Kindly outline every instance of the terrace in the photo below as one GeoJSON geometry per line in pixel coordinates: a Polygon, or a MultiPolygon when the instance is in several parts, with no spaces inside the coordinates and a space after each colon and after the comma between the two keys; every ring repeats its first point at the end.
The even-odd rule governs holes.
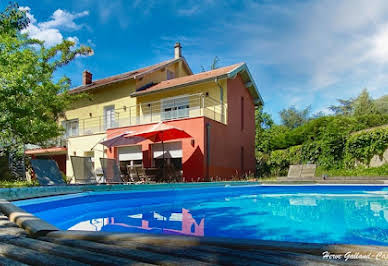
{"type": "Polygon", "coordinates": [[[146,102],[131,106],[127,106],[117,109],[105,110],[105,115],[93,117],[63,121],[63,125],[66,130],[65,138],[103,133],[108,129],[121,127],[138,125],[190,118],[201,117],[206,117],[222,123],[226,124],[226,104],[219,101],[206,94],[200,93],[197,94],[185,95],[177,97],[158,100],[159,101],[146,102]]]}

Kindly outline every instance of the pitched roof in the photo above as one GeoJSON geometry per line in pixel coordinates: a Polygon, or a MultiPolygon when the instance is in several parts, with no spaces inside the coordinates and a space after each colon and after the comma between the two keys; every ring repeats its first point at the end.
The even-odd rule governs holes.
{"type": "Polygon", "coordinates": [[[200,73],[177,78],[163,81],[155,85],[143,90],[137,91],[131,94],[132,98],[133,97],[144,95],[168,89],[178,88],[192,85],[203,82],[212,81],[216,78],[231,78],[235,77],[238,73],[243,72],[247,83],[245,84],[253,97],[257,103],[263,104],[263,101],[258,91],[254,81],[245,63],[238,63],[233,65],[228,66],[205,72],[200,73]]]}
{"type": "Polygon", "coordinates": [[[77,93],[84,92],[101,87],[115,83],[143,76],[145,74],[150,73],[164,67],[182,60],[189,72],[191,72],[191,70],[183,57],[175,59],[172,59],[153,65],[142,68],[124,73],[97,80],[94,81],[90,84],[80,86],[70,90],[69,93],[73,94],[77,93]]]}
{"type": "Polygon", "coordinates": [[[163,81],[153,86],[143,90],[132,93],[131,96],[138,96],[143,95],[162,90],[169,88],[173,88],[179,86],[187,86],[195,83],[207,81],[212,80],[217,77],[220,77],[226,75],[230,72],[242,65],[245,63],[239,63],[232,65],[228,66],[205,72],[197,73],[199,74],[190,75],[173,79],[163,81]]]}

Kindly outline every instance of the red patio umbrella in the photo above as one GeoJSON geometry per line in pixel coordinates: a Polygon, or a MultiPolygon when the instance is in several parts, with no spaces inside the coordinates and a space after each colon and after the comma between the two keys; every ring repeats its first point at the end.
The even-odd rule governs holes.
{"type": "Polygon", "coordinates": [[[191,138],[192,136],[187,133],[183,130],[176,127],[165,124],[161,122],[143,131],[137,132],[130,134],[125,135],[124,137],[127,138],[140,137],[151,140],[151,141],[156,142],[161,142],[162,144],[163,160],[163,169],[164,167],[165,154],[164,151],[164,141],[179,139],[186,138],[191,138]]]}

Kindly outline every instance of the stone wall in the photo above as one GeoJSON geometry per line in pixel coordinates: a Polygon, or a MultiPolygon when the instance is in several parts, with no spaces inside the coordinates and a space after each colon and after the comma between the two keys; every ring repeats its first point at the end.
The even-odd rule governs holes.
{"type": "Polygon", "coordinates": [[[382,156],[376,155],[373,156],[369,164],[369,167],[378,167],[388,163],[388,149],[386,149],[382,156]]]}

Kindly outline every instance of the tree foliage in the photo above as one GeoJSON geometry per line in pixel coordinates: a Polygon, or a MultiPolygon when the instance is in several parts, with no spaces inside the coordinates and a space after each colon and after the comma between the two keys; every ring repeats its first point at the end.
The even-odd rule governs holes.
{"type": "Polygon", "coordinates": [[[77,55],[90,55],[92,51],[90,47],[83,46],[76,48],[74,42],[66,40],[56,46],[47,48],[42,41],[30,38],[27,34],[20,33],[29,23],[26,12],[18,8],[17,4],[10,4],[0,15],[0,134],[0,146],[4,149],[16,148],[28,143],[35,144],[43,144],[46,140],[57,137],[63,132],[57,121],[76,96],[72,96],[68,92],[70,85],[70,79],[64,76],[57,81],[53,81],[53,75],[56,70],[72,61],[77,55]]]}
{"type": "Polygon", "coordinates": [[[329,106],[329,110],[330,110],[336,115],[352,115],[353,113],[353,104],[354,100],[352,99],[337,99],[339,105],[333,105],[329,106]]]}
{"type": "Polygon", "coordinates": [[[294,105],[290,107],[279,112],[281,118],[282,124],[287,127],[292,129],[298,127],[302,125],[309,120],[309,116],[311,111],[311,106],[309,106],[301,110],[297,110],[294,105]]]}
{"type": "Polygon", "coordinates": [[[353,98],[347,99],[337,99],[339,105],[332,105],[328,108],[336,115],[343,115],[350,116],[354,115],[357,116],[369,114],[388,114],[388,94],[378,99],[374,100],[371,98],[367,89],[364,89],[358,97],[354,99],[353,98]]]}
{"type": "Polygon", "coordinates": [[[364,89],[361,93],[355,100],[353,104],[354,106],[354,115],[357,116],[365,115],[370,114],[376,114],[378,113],[377,109],[373,100],[366,89],[364,89]]]}
{"type": "Polygon", "coordinates": [[[388,95],[385,95],[375,100],[375,103],[377,111],[382,114],[388,114],[388,95]]]}

